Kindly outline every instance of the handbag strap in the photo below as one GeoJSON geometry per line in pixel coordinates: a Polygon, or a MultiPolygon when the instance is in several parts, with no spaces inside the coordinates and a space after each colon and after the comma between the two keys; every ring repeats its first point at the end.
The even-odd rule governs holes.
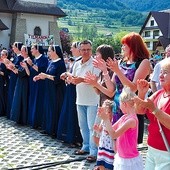
{"type": "Polygon", "coordinates": [[[159,128],[159,130],[163,139],[165,145],[168,152],[170,152],[170,147],[167,140],[162,128],[160,123],[158,119],[157,120],[159,128]]]}

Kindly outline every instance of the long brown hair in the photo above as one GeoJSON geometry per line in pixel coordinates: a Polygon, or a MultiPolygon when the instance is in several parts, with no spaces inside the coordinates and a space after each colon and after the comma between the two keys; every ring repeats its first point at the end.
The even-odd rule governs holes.
{"type": "Polygon", "coordinates": [[[130,49],[130,54],[132,57],[133,61],[135,61],[145,59],[149,59],[150,54],[145,43],[142,38],[138,33],[132,32],[128,34],[123,37],[121,41],[122,44],[126,44],[130,49]]]}

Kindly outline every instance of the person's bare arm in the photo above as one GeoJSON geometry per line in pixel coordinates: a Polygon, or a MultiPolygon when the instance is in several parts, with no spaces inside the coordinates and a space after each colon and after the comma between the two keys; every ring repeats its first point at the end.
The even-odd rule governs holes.
{"type": "MultiPolygon", "coordinates": [[[[106,129],[111,137],[113,138],[111,139],[115,139],[117,138],[127,131],[130,128],[134,128],[136,126],[136,122],[135,119],[131,118],[126,121],[125,122],[125,123],[120,126],[117,126],[118,128],[115,130],[114,130],[116,126],[115,126],[113,125],[112,127],[112,123],[111,123],[109,115],[107,112],[106,113],[104,108],[99,108],[98,111],[98,115],[102,120],[103,118],[104,123],[106,127],[106,129]]],[[[121,119],[120,117],[119,122],[121,119]]]]}
{"type": "Polygon", "coordinates": [[[76,76],[77,77],[73,76],[72,75],[71,82],[71,83],[76,85],[80,83],[84,82],[84,78],[76,76]]]}
{"type": "Polygon", "coordinates": [[[107,80],[104,78],[105,82],[107,87],[102,86],[102,84],[101,84],[97,81],[98,79],[95,75],[89,72],[87,72],[84,80],[85,82],[91,85],[95,88],[95,90],[98,94],[101,93],[102,93],[110,97],[110,98],[113,97],[114,93],[114,86],[110,79],[109,75],[108,74],[107,72],[107,75],[104,76],[108,76],[107,80]],[[108,81],[110,82],[108,85],[108,81]]]}
{"type": "Polygon", "coordinates": [[[119,78],[122,84],[125,86],[125,85],[130,87],[132,91],[136,92],[137,91],[137,87],[136,84],[138,79],[145,79],[150,73],[150,63],[148,59],[144,59],[139,66],[140,67],[136,70],[135,75],[133,81],[130,81],[122,72],[119,68],[118,66],[118,62],[115,60],[109,59],[107,63],[108,64],[108,68],[112,70],[119,78]],[[143,71],[144,70],[146,71],[143,71]]]}
{"type": "Polygon", "coordinates": [[[154,81],[150,81],[150,86],[153,93],[157,91],[156,82],[154,81]]]}
{"type": "Polygon", "coordinates": [[[114,130],[112,126],[112,124],[107,121],[105,122],[107,131],[109,132],[109,135],[113,138],[111,139],[116,139],[127,131],[128,129],[133,128],[136,126],[136,121],[134,119],[130,119],[128,120],[120,127],[117,128],[119,129],[114,130]]]}
{"type": "MultiPolygon", "coordinates": [[[[99,92],[101,92],[111,98],[112,97],[114,96],[115,92],[115,91],[110,90],[112,89],[106,88],[100,84],[98,83],[95,87],[101,91],[99,92]]],[[[112,85],[113,87],[113,84],[112,85]]]]}
{"type": "Polygon", "coordinates": [[[145,107],[149,109],[152,113],[153,114],[154,114],[157,119],[167,128],[170,129],[170,115],[167,113],[163,111],[156,106],[155,105],[153,101],[151,100],[153,99],[148,99],[144,102],[146,102],[145,107]]]}

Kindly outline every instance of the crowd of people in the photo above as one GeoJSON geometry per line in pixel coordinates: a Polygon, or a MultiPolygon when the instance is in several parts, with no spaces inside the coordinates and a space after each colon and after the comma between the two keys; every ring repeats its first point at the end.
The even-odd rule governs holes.
{"type": "Polygon", "coordinates": [[[151,77],[151,71],[150,54],[141,36],[137,33],[131,32],[124,36],[121,41],[122,45],[122,59],[115,58],[114,50],[112,46],[104,44],[100,45],[96,50],[95,57],[92,53],[92,42],[88,40],[71,43],[71,50],[73,57],[69,58],[70,66],[68,70],[67,65],[69,64],[65,62],[61,48],[57,45],[50,45],[46,56],[41,45],[33,44],[31,48],[24,45],[20,42],[14,42],[12,48],[14,55],[9,58],[8,51],[4,49],[1,51],[0,66],[0,115],[12,120],[18,125],[28,125],[39,131],[68,144],[72,147],[79,148],[74,154],[77,155],[87,155],[86,160],[89,162],[96,162],[95,170],[129,170],[144,169],[142,158],[136,146],[143,142],[144,124],[144,113],[149,120],[148,135],[148,151],[145,166],[145,170],[169,170],[170,166],[170,71],[170,44],[165,50],[166,58],[157,63],[151,77]],[[149,87],[152,92],[148,97],[149,87]],[[154,83],[158,83],[159,87],[157,89],[154,83]]]}

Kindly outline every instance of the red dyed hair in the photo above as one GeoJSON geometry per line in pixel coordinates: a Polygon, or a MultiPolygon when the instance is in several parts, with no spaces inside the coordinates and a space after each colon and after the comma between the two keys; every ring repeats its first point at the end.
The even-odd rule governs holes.
{"type": "Polygon", "coordinates": [[[130,54],[132,57],[134,62],[135,61],[145,59],[149,59],[150,54],[147,48],[145,43],[142,38],[138,33],[132,32],[128,34],[123,37],[121,41],[122,44],[126,44],[130,49],[130,54]]]}

